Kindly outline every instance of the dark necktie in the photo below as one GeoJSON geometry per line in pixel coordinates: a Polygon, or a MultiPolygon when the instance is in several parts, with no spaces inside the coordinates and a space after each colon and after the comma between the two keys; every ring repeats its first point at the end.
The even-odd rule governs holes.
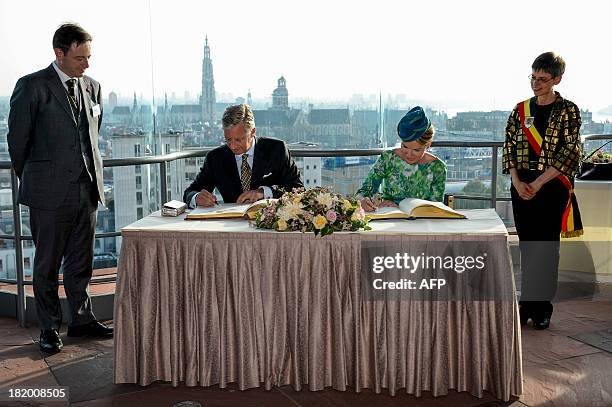
{"type": "Polygon", "coordinates": [[[78,107],[75,90],[76,90],[76,79],[70,79],[65,82],[68,88],[68,90],[69,96],[74,108],[78,111],[78,107]]]}
{"type": "Polygon", "coordinates": [[[251,169],[248,162],[248,154],[244,153],[242,156],[241,174],[240,179],[241,177],[241,183],[243,192],[249,191],[250,189],[251,177],[251,169]]]}

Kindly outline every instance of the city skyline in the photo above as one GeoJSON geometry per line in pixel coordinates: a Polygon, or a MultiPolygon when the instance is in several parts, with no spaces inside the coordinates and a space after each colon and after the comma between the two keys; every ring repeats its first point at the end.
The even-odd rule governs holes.
{"type": "Polygon", "coordinates": [[[255,100],[270,98],[277,78],[285,76],[291,99],[350,100],[353,94],[372,95],[405,94],[409,103],[421,103],[450,112],[461,110],[510,110],[516,102],[531,95],[527,78],[532,60],[541,52],[551,49],[558,51],[568,62],[566,74],[558,88],[561,93],[595,115],[612,104],[612,81],[591,68],[612,63],[609,53],[599,53],[595,44],[604,37],[607,6],[591,1],[582,2],[579,9],[564,7],[561,2],[539,4],[537,9],[525,1],[506,5],[475,1],[458,4],[440,1],[425,5],[376,4],[356,3],[349,8],[341,4],[316,2],[303,9],[289,9],[281,2],[269,2],[265,4],[235,3],[231,6],[185,2],[174,8],[157,1],[118,2],[113,0],[105,4],[105,9],[93,13],[72,0],[51,4],[24,1],[17,3],[0,0],[0,37],[6,54],[1,68],[0,95],[9,96],[18,77],[49,65],[53,58],[50,42],[53,31],[62,21],[73,20],[83,25],[94,36],[92,66],[88,72],[102,83],[105,96],[111,91],[126,95],[136,94],[161,105],[166,92],[182,95],[187,91],[195,97],[201,88],[201,71],[205,36],[209,38],[217,92],[244,97],[250,88],[255,100]],[[534,40],[532,25],[543,11],[547,19],[562,27],[534,40]],[[34,17],[29,11],[34,7],[40,10],[34,17]]]}

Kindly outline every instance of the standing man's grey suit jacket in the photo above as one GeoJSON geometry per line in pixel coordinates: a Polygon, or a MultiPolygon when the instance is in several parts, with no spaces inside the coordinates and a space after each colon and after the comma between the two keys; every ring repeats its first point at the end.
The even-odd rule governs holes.
{"type": "MultiPolygon", "coordinates": [[[[83,167],[83,158],[79,153],[79,134],[67,94],[53,66],[51,65],[45,69],[23,77],[17,83],[11,101],[11,109],[9,115],[9,132],[7,136],[10,156],[15,170],[21,182],[19,190],[19,202],[30,207],[44,209],[56,209],[64,200],[70,183],[77,180],[83,167]]],[[[78,80],[89,125],[89,132],[99,200],[104,205],[103,172],[103,164],[98,148],[98,138],[102,117],[100,84],[86,75],[78,80]]]]}

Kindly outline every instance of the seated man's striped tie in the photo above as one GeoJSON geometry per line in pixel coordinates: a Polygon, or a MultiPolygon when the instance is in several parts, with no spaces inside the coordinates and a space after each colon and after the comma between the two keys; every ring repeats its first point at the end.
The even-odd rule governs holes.
{"type": "Polygon", "coordinates": [[[251,169],[248,162],[248,154],[244,153],[242,156],[241,175],[240,174],[242,188],[243,192],[249,191],[250,189],[251,177],[251,169]]]}

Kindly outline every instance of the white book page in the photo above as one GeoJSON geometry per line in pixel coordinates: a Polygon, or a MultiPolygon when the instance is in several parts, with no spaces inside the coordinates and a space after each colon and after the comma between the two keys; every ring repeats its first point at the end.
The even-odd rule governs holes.
{"type": "Polygon", "coordinates": [[[441,202],[424,200],[415,198],[406,198],[400,202],[399,207],[401,210],[407,214],[411,213],[413,209],[422,206],[431,206],[436,207],[444,211],[452,213],[459,214],[460,213],[451,208],[441,202]]]}
{"type": "Polygon", "coordinates": [[[190,215],[211,214],[244,214],[251,204],[230,204],[222,203],[216,205],[212,207],[198,207],[194,209],[190,212],[190,215]]]}

